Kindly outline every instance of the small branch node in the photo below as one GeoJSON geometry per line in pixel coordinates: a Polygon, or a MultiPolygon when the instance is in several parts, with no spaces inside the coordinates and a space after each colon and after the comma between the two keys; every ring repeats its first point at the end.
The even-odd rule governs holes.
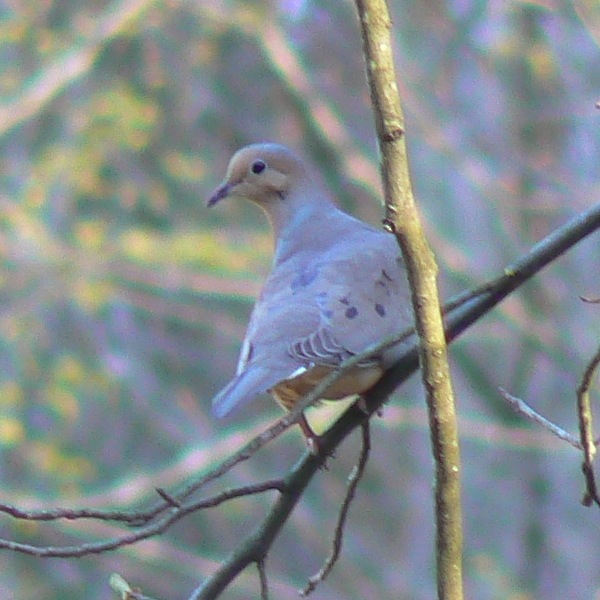
{"type": "Polygon", "coordinates": [[[156,488],[155,490],[161,498],[165,500],[171,507],[181,508],[182,504],[177,499],[161,488],[156,488]]]}
{"type": "Polygon", "coordinates": [[[395,234],[396,232],[396,228],[394,222],[390,219],[385,218],[382,222],[384,229],[390,233],[395,234]]]}
{"type": "Polygon", "coordinates": [[[387,131],[383,134],[383,140],[388,143],[393,142],[401,138],[405,133],[403,129],[399,127],[394,128],[394,129],[387,131]]]}

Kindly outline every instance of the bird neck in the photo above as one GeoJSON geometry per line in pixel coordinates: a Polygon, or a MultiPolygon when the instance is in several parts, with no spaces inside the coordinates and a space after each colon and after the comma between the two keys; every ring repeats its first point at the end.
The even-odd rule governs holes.
{"type": "Polygon", "coordinates": [[[335,236],[328,226],[332,215],[338,212],[337,207],[325,195],[313,195],[314,200],[307,201],[305,196],[301,202],[294,202],[293,197],[281,201],[288,204],[278,206],[280,210],[270,213],[269,216],[273,229],[275,244],[274,264],[279,264],[298,252],[306,249],[307,245],[316,250],[322,246],[330,243],[335,236]],[[310,240],[310,244],[306,243],[310,240]]]}

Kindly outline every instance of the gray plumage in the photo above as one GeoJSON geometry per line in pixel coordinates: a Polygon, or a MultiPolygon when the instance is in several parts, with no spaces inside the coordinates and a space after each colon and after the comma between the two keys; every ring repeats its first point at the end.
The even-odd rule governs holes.
{"type": "MultiPolygon", "coordinates": [[[[265,211],[273,227],[275,240],[275,254],[272,270],[254,307],[243,344],[235,378],[213,399],[213,410],[221,418],[237,407],[268,391],[297,387],[296,396],[313,379],[375,343],[400,332],[413,324],[404,265],[396,241],[392,235],[374,228],[341,211],[313,180],[303,163],[285,147],[275,144],[256,144],[242,149],[233,156],[224,182],[209,199],[209,207],[226,197],[241,197],[253,201],[265,211]]],[[[343,376],[338,384],[329,389],[326,398],[335,399],[366,391],[399,356],[401,348],[395,347],[360,365],[343,376]]],[[[289,409],[279,393],[274,396],[289,409]]]]}

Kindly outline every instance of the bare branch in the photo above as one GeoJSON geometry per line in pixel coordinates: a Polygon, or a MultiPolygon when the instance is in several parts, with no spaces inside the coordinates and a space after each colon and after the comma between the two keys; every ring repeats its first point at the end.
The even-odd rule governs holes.
{"type": "Polygon", "coordinates": [[[172,496],[162,488],[156,488],[156,491],[160,497],[164,499],[168,504],[169,506],[174,507],[181,507],[181,502],[177,499],[172,496]]]}
{"type": "MultiPolygon", "coordinates": [[[[114,549],[133,544],[141,540],[146,539],[162,533],[174,523],[186,516],[198,510],[217,506],[224,502],[232,499],[273,490],[284,492],[288,489],[285,481],[278,479],[224,491],[212,497],[184,505],[172,507],[161,518],[139,529],[134,533],[113,538],[102,542],[92,543],[85,543],[75,546],[37,546],[0,539],[0,547],[25,554],[41,557],[78,557],[106,552],[114,549]]],[[[26,511],[21,518],[27,519],[26,511]]],[[[66,518],[58,516],[55,518],[66,518]]]]}
{"type": "Polygon", "coordinates": [[[347,519],[348,513],[358,485],[364,473],[368,460],[371,446],[370,437],[370,426],[368,420],[362,424],[362,442],[361,451],[357,465],[354,468],[348,479],[348,488],[344,501],[341,506],[339,515],[335,530],[331,553],[327,558],[319,572],[310,578],[307,585],[299,594],[305,597],[314,591],[319,583],[325,580],[338,560],[342,546],[344,529],[347,519]]]}
{"type": "Polygon", "coordinates": [[[600,508],[600,500],[596,484],[593,467],[593,462],[596,451],[596,443],[593,436],[592,415],[589,392],[595,372],[600,362],[600,348],[598,348],[585,370],[582,380],[577,390],[577,405],[579,421],[580,438],[584,454],[584,461],[582,465],[582,469],[586,482],[586,491],[582,499],[583,505],[590,506],[594,501],[600,508]]]}
{"type": "Polygon", "coordinates": [[[514,410],[531,421],[540,425],[559,438],[565,441],[578,450],[582,450],[583,446],[577,438],[571,434],[567,432],[538,413],[523,400],[512,395],[500,386],[499,391],[506,401],[507,400],[514,410]]]}
{"type": "Polygon", "coordinates": [[[391,19],[386,0],[356,0],[363,41],[363,49],[381,156],[381,167],[386,209],[385,227],[396,234],[407,269],[416,328],[419,338],[419,361],[428,409],[432,449],[435,462],[435,492],[437,581],[438,597],[445,600],[460,600],[463,596],[462,571],[462,508],[460,498],[460,452],[456,414],[437,279],[438,269],[434,255],[426,239],[413,195],[410,178],[404,118],[397,85],[392,48],[391,19]]]}
{"type": "MultiPolygon", "coordinates": [[[[217,571],[192,593],[189,600],[211,600],[217,597],[238,574],[250,564],[262,562],[280,530],[283,526],[315,473],[324,462],[332,448],[341,440],[329,434],[323,440],[321,455],[316,456],[307,450],[285,479],[285,487],[261,525],[242,542],[221,565],[217,571]]],[[[353,425],[345,433],[341,434],[342,438],[353,429],[353,425]]],[[[340,435],[340,430],[334,427],[333,431],[340,435]]],[[[363,420],[367,417],[363,414],[363,420]]]]}
{"type": "Polygon", "coordinates": [[[577,391],[577,409],[579,421],[580,438],[578,439],[542,416],[522,400],[512,395],[500,387],[500,394],[512,405],[515,410],[530,420],[541,425],[546,429],[558,437],[584,453],[584,460],[582,467],[586,483],[586,491],[581,502],[588,507],[594,502],[600,507],[600,501],[593,468],[593,462],[599,441],[594,439],[593,433],[591,404],[589,397],[589,390],[592,384],[592,379],[600,362],[600,347],[587,366],[577,391]]]}
{"type": "Polygon", "coordinates": [[[257,567],[259,575],[260,588],[261,596],[261,600],[269,600],[268,582],[268,578],[266,572],[265,563],[264,559],[257,561],[257,567]]]}

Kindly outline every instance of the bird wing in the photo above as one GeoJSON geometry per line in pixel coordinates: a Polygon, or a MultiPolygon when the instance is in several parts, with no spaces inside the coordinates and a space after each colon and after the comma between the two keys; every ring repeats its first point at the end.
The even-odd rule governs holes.
{"type": "Polygon", "coordinates": [[[253,310],[240,356],[236,377],[213,399],[213,410],[217,416],[222,416],[283,381],[293,377],[315,365],[335,366],[371,345],[400,331],[410,323],[409,299],[403,263],[393,237],[352,219],[356,227],[350,227],[344,237],[335,240],[326,251],[315,251],[308,243],[302,251],[293,253],[286,261],[275,265],[253,310]]]}

